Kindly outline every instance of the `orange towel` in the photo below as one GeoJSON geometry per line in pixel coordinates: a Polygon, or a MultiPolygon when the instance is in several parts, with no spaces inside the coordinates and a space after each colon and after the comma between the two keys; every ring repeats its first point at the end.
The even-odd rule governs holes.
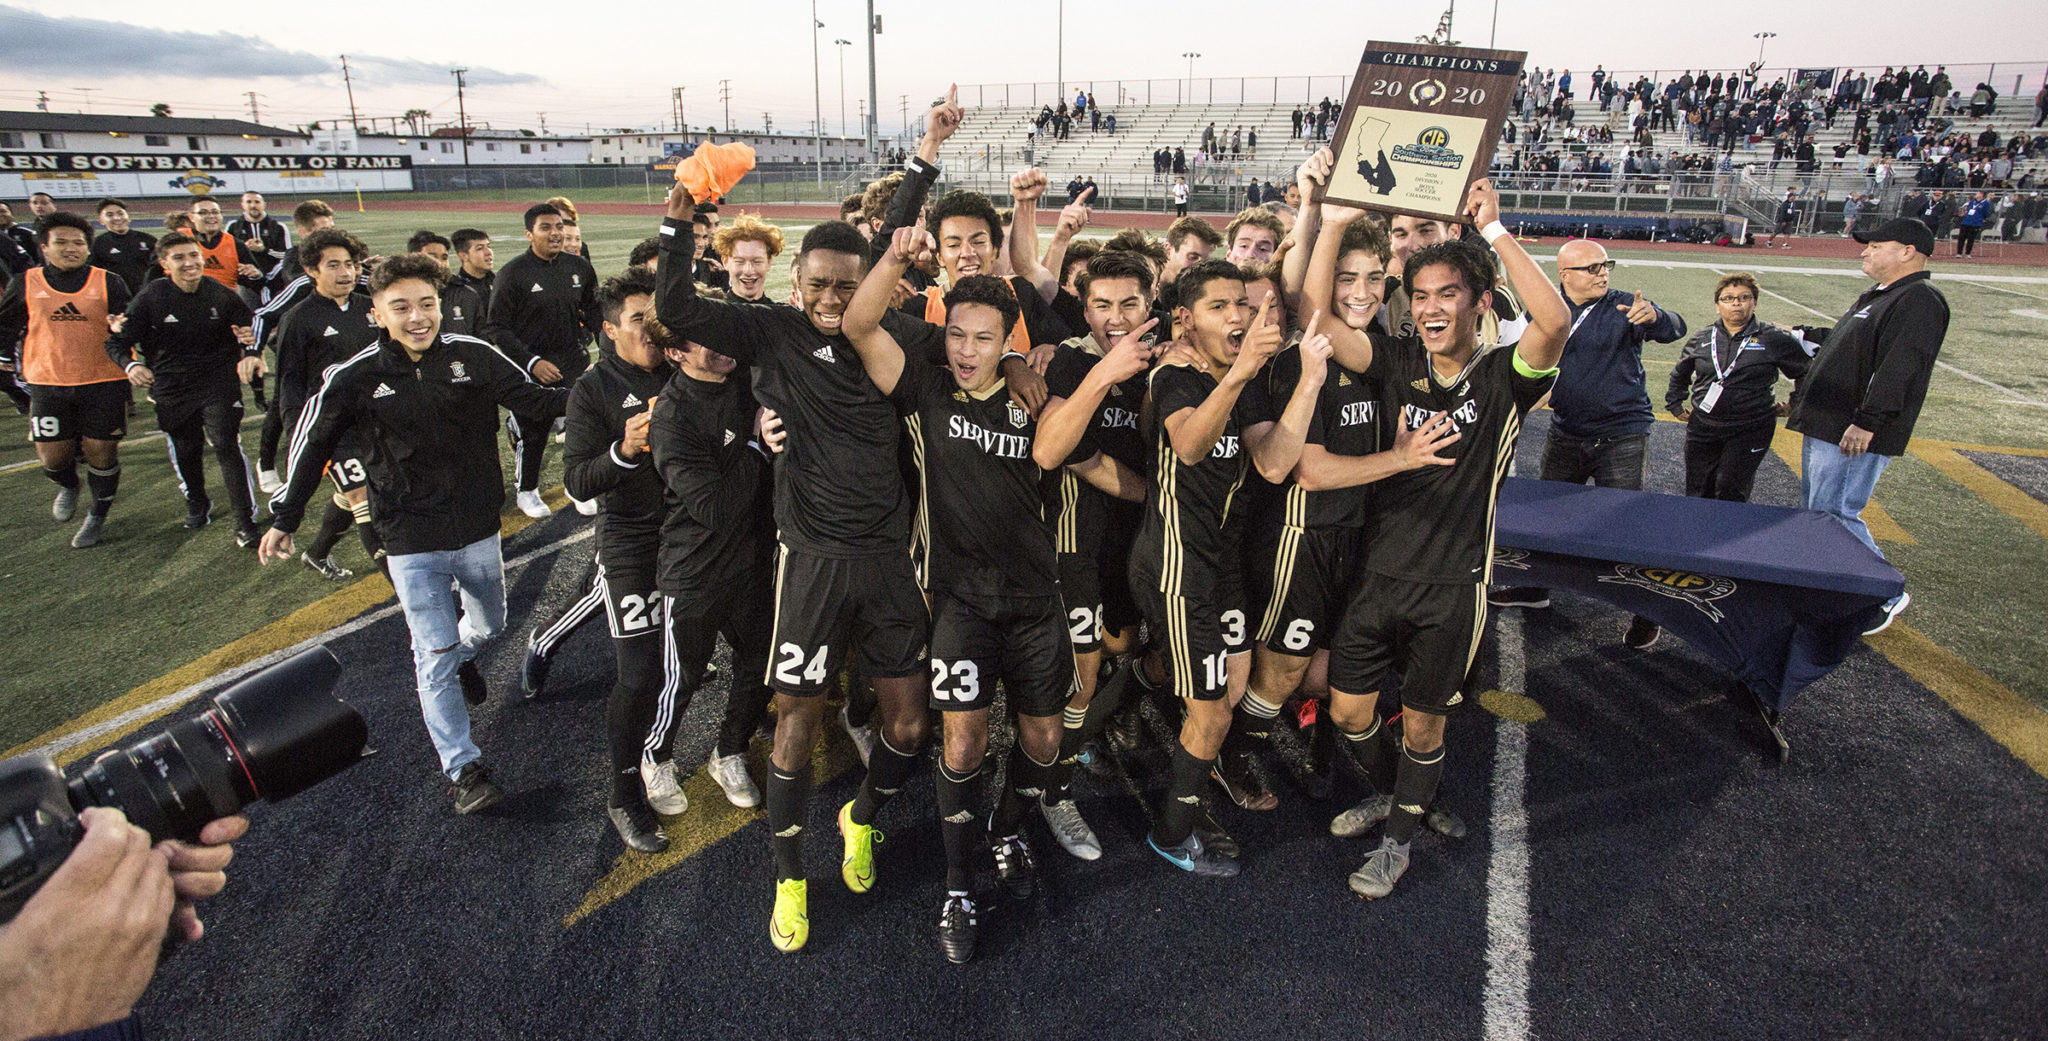
{"type": "Polygon", "coordinates": [[[678,162],[674,178],[688,190],[692,198],[700,202],[710,202],[722,196],[755,167],[755,152],[749,145],[739,142],[716,144],[706,142],[699,145],[694,154],[678,162]]]}

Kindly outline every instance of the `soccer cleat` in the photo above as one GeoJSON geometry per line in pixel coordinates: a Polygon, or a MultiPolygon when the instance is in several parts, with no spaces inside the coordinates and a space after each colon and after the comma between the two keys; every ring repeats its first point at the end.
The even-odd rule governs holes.
{"type": "Polygon", "coordinates": [[[868,765],[875,743],[875,735],[871,725],[856,726],[851,723],[847,707],[842,704],[839,714],[840,724],[849,736],[864,767],[868,765]]]}
{"type": "Polygon", "coordinates": [[[1028,897],[1036,885],[1038,870],[1034,854],[1020,834],[999,839],[992,847],[999,882],[1016,897],[1028,897]]]}
{"type": "Polygon", "coordinates": [[[588,517],[596,516],[599,511],[599,504],[595,499],[585,500],[576,499],[572,497],[570,500],[579,514],[588,517]]]}
{"type": "Polygon", "coordinates": [[[1120,709],[1111,719],[1105,730],[1104,738],[1112,751],[1126,754],[1137,751],[1145,745],[1147,735],[1140,704],[1133,702],[1120,709]]]}
{"type": "Polygon", "coordinates": [[[52,514],[54,519],[59,522],[67,522],[73,519],[79,495],[79,489],[59,487],[52,506],[52,514]]]}
{"type": "Polygon", "coordinates": [[[1204,846],[1223,856],[1235,859],[1241,855],[1241,848],[1213,817],[1205,807],[1197,812],[1193,826],[1193,833],[1201,838],[1204,846]]]}
{"type": "Polygon", "coordinates": [[[784,879],[777,882],[776,900],[771,918],[770,938],[773,945],[783,953],[792,953],[804,947],[808,937],[807,881],[803,879],[784,879]]]}
{"type": "Polygon", "coordinates": [[[209,500],[204,499],[188,500],[188,510],[182,526],[189,530],[196,530],[204,528],[211,522],[211,505],[209,500]]]}
{"type": "Polygon", "coordinates": [[[543,690],[551,667],[551,658],[539,650],[537,642],[540,630],[536,629],[530,633],[522,671],[522,689],[526,698],[536,698],[543,690]]]}
{"type": "Polygon", "coordinates": [[[844,856],[842,864],[842,877],[849,890],[855,893],[865,893],[871,890],[875,880],[874,847],[885,839],[883,834],[870,825],[855,824],[850,816],[854,801],[848,801],[842,808],[838,816],[838,823],[844,842],[844,856]]]}
{"type": "Polygon", "coordinates": [[[948,961],[954,964],[964,964],[972,958],[975,949],[978,923],[976,909],[970,896],[964,893],[950,892],[943,907],[938,930],[941,947],[948,961]]]}
{"type": "Polygon", "coordinates": [[[628,848],[643,853],[662,853],[668,849],[669,842],[651,808],[643,803],[628,806],[608,808],[608,818],[628,848]]]}
{"type": "Polygon", "coordinates": [[[1368,900],[1388,896],[1409,865],[1410,857],[1408,844],[1396,842],[1390,838],[1383,838],[1380,847],[1369,854],[1361,866],[1349,876],[1348,883],[1351,890],[1368,900]]]}
{"type": "Polygon", "coordinates": [[[546,519],[552,515],[553,511],[541,498],[537,491],[519,491],[514,499],[519,510],[531,519],[546,519]]]}
{"type": "Polygon", "coordinates": [[[262,539],[265,528],[253,521],[238,521],[235,539],[238,548],[246,549],[255,545],[262,539]]]}
{"type": "Polygon", "coordinates": [[[303,564],[327,580],[337,582],[345,581],[353,577],[353,572],[341,566],[330,556],[317,560],[311,557],[309,553],[302,552],[300,560],[303,564]]]}
{"type": "Polygon", "coordinates": [[[1499,587],[1488,590],[1487,599],[1490,606],[1504,608],[1542,609],[1550,607],[1550,599],[1546,590],[1533,587],[1499,587]]]}
{"type": "Polygon", "coordinates": [[[1627,647],[1638,650],[1649,650],[1660,640],[1661,628],[1654,622],[1644,617],[1634,616],[1626,629],[1624,635],[1624,642],[1627,647]]]}
{"type": "Polygon", "coordinates": [[[495,804],[503,798],[503,790],[490,779],[491,770],[478,760],[465,765],[459,773],[454,783],[454,806],[457,813],[465,815],[475,813],[495,804]]]}
{"type": "Polygon", "coordinates": [[[1229,878],[1238,875],[1240,867],[1236,860],[1206,847],[1198,836],[1191,832],[1181,843],[1163,848],[1149,833],[1146,839],[1147,845],[1174,866],[1201,877],[1229,878]]]}
{"type": "Polygon", "coordinates": [[[1211,772],[1212,778],[1236,805],[1248,811],[1270,811],[1278,806],[1279,800],[1258,778],[1252,768],[1250,755],[1246,753],[1225,753],[1216,760],[1211,772]]]}
{"type": "Polygon", "coordinates": [[[1039,809],[1053,835],[1064,850],[1079,860],[1092,861],[1099,859],[1103,852],[1099,839],[1082,816],[1073,800],[1067,799],[1052,803],[1040,802],[1039,809]]]}
{"type": "Polygon", "coordinates": [[[1873,627],[1864,631],[1863,635],[1874,635],[1887,629],[1896,618],[1910,603],[1910,594],[1903,591],[1896,599],[1887,603],[1884,607],[1884,613],[1879,622],[1873,627]]]}
{"type": "Polygon", "coordinates": [[[462,663],[458,669],[458,677],[465,702],[472,707],[481,705],[488,700],[489,690],[486,682],[474,658],[462,663]]]}
{"type": "Polygon", "coordinates": [[[1374,793],[1355,806],[1340,813],[1330,822],[1329,831],[1333,836],[1341,838],[1356,838],[1365,835],[1371,828],[1387,819],[1391,814],[1392,800],[1388,795],[1374,793]]]}
{"type": "Polygon", "coordinates": [[[714,751],[714,755],[707,764],[707,770],[735,807],[750,808],[760,805],[762,796],[749,773],[745,755],[740,753],[722,757],[716,756],[714,751]]]}
{"type": "Polygon", "coordinates": [[[88,548],[99,544],[101,540],[101,531],[103,524],[103,518],[97,514],[89,513],[71,542],[72,548],[88,548]]]}
{"type": "Polygon", "coordinates": [[[1468,831],[1467,825],[1460,817],[1438,806],[1432,805],[1426,812],[1423,818],[1424,825],[1442,836],[1453,839],[1463,839],[1468,831]]]}
{"type": "Polygon", "coordinates": [[[657,763],[640,762],[639,770],[648,802],[657,813],[667,816],[684,814],[688,808],[688,800],[682,789],[676,765],[672,759],[657,763]]]}
{"type": "Polygon", "coordinates": [[[259,490],[266,494],[274,494],[285,487],[276,470],[260,470],[258,477],[259,490]]]}

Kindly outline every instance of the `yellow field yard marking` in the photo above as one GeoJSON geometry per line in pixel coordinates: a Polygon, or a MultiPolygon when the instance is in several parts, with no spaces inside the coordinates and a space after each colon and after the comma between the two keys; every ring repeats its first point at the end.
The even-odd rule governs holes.
{"type": "Polygon", "coordinates": [[[1958,451],[1979,452],[2041,458],[2048,458],[2048,449],[1990,445],[1930,439],[1913,439],[1908,449],[1922,445],[1958,451]]]}
{"type": "Polygon", "coordinates": [[[2000,683],[1962,661],[1917,630],[1897,622],[1883,632],[1867,638],[1867,642],[1916,681],[1932,691],[2042,777],[2048,778],[2048,714],[2000,683]]]}
{"type": "MultiPolygon", "coordinates": [[[[1874,498],[1867,505],[1861,516],[1874,539],[1903,545],[1917,545],[1917,540],[1898,524],[1874,498]]],[[[1795,476],[1801,475],[1801,451],[1804,438],[1801,434],[1781,427],[1774,436],[1772,447],[1775,454],[1789,466],[1795,476]]]]}
{"type": "Polygon", "coordinates": [[[1909,446],[1909,452],[1927,462],[1941,473],[2044,538],[2048,538],[2048,505],[2008,483],[1954,450],[1915,443],[1909,446]]]}

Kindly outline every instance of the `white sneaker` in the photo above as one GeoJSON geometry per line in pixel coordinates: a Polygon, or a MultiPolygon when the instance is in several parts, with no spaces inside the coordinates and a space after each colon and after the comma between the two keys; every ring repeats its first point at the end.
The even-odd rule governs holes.
{"type": "Polygon", "coordinates": [[[553,511],[541,498],[537,491],[522,491],[517,494],[515,501],[518,508],[527,516],[534,519],[545,519],[551,516],[553,511]]]}
{"type": "Polygon", "coordinates": [[[745,755],[741,754],[719,757],[714,754],[707,764],[707,769],[712,778],[716,781],[734,806],[745,808],[757,807],[761,802],[761,796],[748,771],[745,755]]]}
{"type": "Polygon", "coordinates": [[[259,490],[267,494],[273,494],[281,490],[284,486],[276,470],[260,470],[258,477],[259,490]]]}
{"type": "Polygon", "coordinates": [[[682,789],[676,766],[673,760],[652,764],[643,761],[639,768],[649,804],[659,814],[670,816],[679,815],[687,811],[688,801],[682,789]]]}
{"type": "Polygon", "coordinates": [[[595,516],[598,512],[598,503],[594,500],[580,500],[571,496],[570,500],[579,514],[588,517],[595,516]]]}
{"type": "Polygon", "coordinates": [[[869,764],[875,743],[875,735],[871,725],[856,727],[851,724],[846,706],[842,705],[839,714],[839,721],[854,745],[864,768],[869,764]]]}
{"type": "Polygon", "coordinates": [[[1069,799],[1051,803],[1041,800],[1038,807],[1048,826],[1063,849],[1073,856],[1084,861],[1095,861],[1103,855],[1100,841],[1079,812],[1074,802],[1069,799]]]}
{"type": "Polygon", "coordinates": [[[1902,591],[1898,598],[1884,605],[1884,614],[1878,623],[1873,627],[1864,631],[1864,635],[1874,635],[1887,629],[1896,618],[1910,603],[1910,594],[1902,591]]]}

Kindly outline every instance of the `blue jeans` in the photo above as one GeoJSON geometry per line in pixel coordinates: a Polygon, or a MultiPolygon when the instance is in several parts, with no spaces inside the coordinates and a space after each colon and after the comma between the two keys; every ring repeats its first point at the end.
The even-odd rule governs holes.
{"type": "Polygon", "coordinates": [[[506,600],[500,538],[496,534],[458,549],[389,556],[386,561],[411,634],[419,698],[428,732],[438,753],[444,774],[453,781],[465,765],[481,757],[470,735],[470,719],[457,675],[461,665],[475,658],[481,645],[500,631],[506,621],[506,600]],[[456,594],[459,590],[461,610],[458,616],[456,594]]]}
{"type": "Polygon", "coordinates": [[[1801,488],[1804,508],[1833,514],[1863,543],[1883,557],[1860,514],[1867,504],[1879,478],[1893,458],[1868,451],[1853,457],[1845,456],[1838,445],[1808,436],[1802,439],[1801,488]]]}

